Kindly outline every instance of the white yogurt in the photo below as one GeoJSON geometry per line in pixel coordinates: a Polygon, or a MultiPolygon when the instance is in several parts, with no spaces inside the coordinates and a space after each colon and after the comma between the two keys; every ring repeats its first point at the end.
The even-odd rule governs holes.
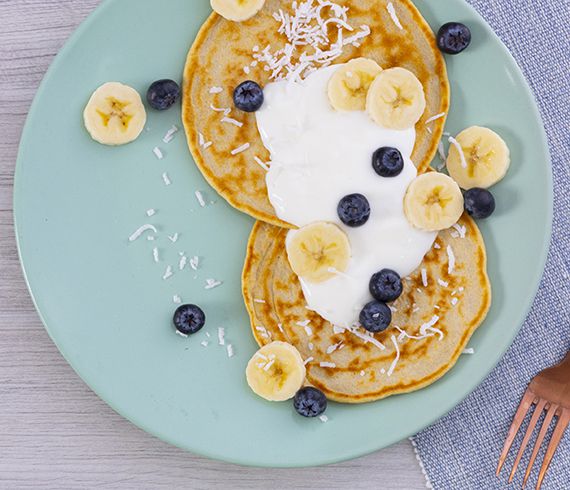
{"type": "MultiPolygon", "coordinates": [[[[299,227],[318,221],[336,222],[347,234],[351,245],[351,258],[347,271],[317,285],[300,278],[305,298],[309,307],[335,325],[348,326],[355,324],[362,308],[371,298],[368,288],[370,277],[383,268],[393,269],[403,277],[415,270],[431,247],[437,234],[417,230],[408,223],[403,210],[403,199],[408,185],[418,174],[410,158],[415,142],[415,128],[399,131],[385,129],[375,124],[365,112],[337,112],[331,108],[327,95],[327,84],[338,65],[313,72],[304,82],[283,81],[268,84],[264,89],[265,103],[256,114],[258,128],[264,144],[271,154],[271,166],[266,179],[269,198],[279,218],[299,227]],[[371,206],[371,218],[360,228],[351,228],[342,224],[337,215],[337,205],[343,196],[358,192],[366,196],[371,206]],[[384,178],[377,175],[371,165],[373,152],[384,146],[397,147],[404,157],[405,165],[401,174],[393,178],[384,178]]],[[[288,235],[288,241],[296,232],[292,231],[288,235]]]]}

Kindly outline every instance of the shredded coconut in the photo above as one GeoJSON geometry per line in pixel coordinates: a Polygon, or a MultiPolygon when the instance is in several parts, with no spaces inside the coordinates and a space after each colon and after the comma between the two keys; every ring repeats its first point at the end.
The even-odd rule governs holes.
{"type": "Polygon", "coordinates": [[[259,299],[254,299],[253,301],[256,303],[265,304],[266,302],[265,300],[259,299]]]}
{"type": "Polygon", "coordinates": [[[241,128],[243,125],[243,123],[232,118],[227,117],[223,117],[220,122],[232,124],[236,126],[241,128]]]}
{"type": "Polygon", "coordinates": [[[365,372],[363,369],[361,372],[360,370],[360,376],[363,377],[364,377],[366,373],[365,372]]]}
{"type": "Polygon", "coordinates": [[[218,344],[221,345],[225,345],[225,328],[221,327],[218,327],[218,344]]]}
{"type": "Polygon", "coordinates": [[[245,74],[249,74],[250,72],[250,68],[249,66],[245,66],[244,65],[243,70],[245,74]]]}
{"type": "Polygon", "coordinates": [[[231,154],[235,156],[236,155],[245,151],[249,149],[251,145],[249,144],[251,143],[246,143],[231,151],[231,154]]]}
{"type": "Polygon", "coordinates": [[[439,278],[438,281],[437,281],[440,286],[444,287],[448,287],[449,285],[449,283],[439,278]]]}
{"type": "Polygon", "coordinates": [[[439,243],[435,242],[433,246],[434,249],[441,249],[441,245],[440,247],[439,243]]]}
{"type": "Polygon", "coordinates": [[[210,107],[213,111],[218,112],[223,112],[225,116],[226,116],[231,113],[231,108],[218,108],[210,104],[210,107]]]}
{"type": "Polygon", "coordinates": [[[211,141],[206,143],[205,143],[203,147],[204,150],[210,148],[208,147],[212,146],[213,143],[211,141]]]}
{"type": "Polygon", "coordinates": [[[395,25],[402,31],[403,27],[396,13],[396,11],[394,6],[392,2],[387,3],[387,10],[391,17],[395,25]]]}
{"type": "Polygon", "coordinates": [[[168,239],[173,243],[176,243],[179,237],[179,235],[180,234],[176,233],[173,235],[168,235],[168,239]]]}
{"type": "Polygon", "coordinates": [[[440,340],[444,339],[444,335],[442,331],[436,328],[434,328],[434,325],[438,322],[440,318],[438,315],[434,315],[430,321],[424,324],[420,327],[420,334],[424,336],[428,336],[428,332],[433,332],[433,334],[436,334],[440,336],[440,340]]]}
{"type": "Polygon", "coordinates": [[[345,332],[347,330],[343,327],[338,327],[340,326],[333,325],[333,333],[336,334],[341,334],[345,332]]]}
{"type": "Polygon", "coordinates": [[[475,349],[473,348],[467,348],[463,350],[462,354],[467,355],[471,355],[475,354],[475,349]]]}
{"type": "Polygon", "coordinates": [[[206,284],[204,288],[207,290],[210,290],[220,286],[224,283],[223,282],[215,279],[207,279],[206,282],[206,284]]]}
{"type": "Polygon", "coordinates": [[[167,173],[165,171],[162,175],[162,179],[163,179],[165,185],[167,186],[171,185],[171,181],[167,173]]]}
{"type": "Polygon", "coordinates": [[[460,225],[457,223],[453,225],[453,227],[458,233],[460,238],[462,238],[462,239],[466,237],[466,232],[467,230],[465,226],[460,225]]]}
{"type": "Polygon", "coordinates": [[[189,259],[190,266],[194,271],[198,270],[199,266],[199,257],[198,256],[194,256],[189,259]]]}
{"type": "Polygon", "coordinates": [[[203,347],[207,347],[209,344],[209,342],[204,340],[204,341],[201,342],[201,344],[203,347]]]}
{"type": "Polygon", "coordinates": [[[145,224],[138,229],[129,237],[129,241],[132,242],[138,239],[144,232],[149,231],[153,231],[154,233],[158,233],[158,231],[153,225],[149,224],[145,224]]]}
{"type": "Polygon", "coordinates": [[[262,167],[265,171],[269,171],[270,169],[267,163],[262,161],[259,157],[255,156],[254,155],[254,159],[257,164],[262,167]]]}
{"type": "Polygon", "coordinates": [[[201,191],[197,190],[196,189],[195,194],[196,198],[201,207],[205,207],[206,205],[206,203],[203,195],[201,191]]]}
{"type": "Polygon", "coordinates": [[[188,260],[186,256],[184,255],[183,254],[180,258],[179,263],[179,270],[181,271],[186,267],[187,261],[188,260]]]}
{"type": "Polygon", "coordinates": [[[370,342],[381,350],[385,350],[386,348],[382,343],[370,335],[367,335],[362,333],[358,330],[359,329],[354,327],[348,329],[350,332],[362,340],[366,343],[370,342]]]}
{"type": "Polygon", "coordinates": [[[332,345],[327,348],[326,353],[329,355],[341,347],[342,343],[343,342],[339,342],[339,343],[332,345]]]}
{"type": "Polygon", "coordinates": [[[331,362],[320,362],[320,367],[327,368],[336,368],[336,364],[331,362]]]}
{"type": "Polygon", "coordinates": [[[159,252],[157,247],[154,247],[153,250],[153,258],[155,263],[158,263],[159,261],[159,252]]]}
{"type": "Polygon", "coordinates": [[[321,422],[325,423],[329,420],[327,416],[323,414],[324,415],[320,415],[319,418],[321,421],[321,422]]]}
{"type": "Polygon", "coordinates": [[[442,113],[435,115],[427,119],[425,123],[426,125],[441,118],[445,116],[446,114],[447,113],[443,112],[442,113]]]}
{"type": "Polygon", "coordinates": [[[281,323],[277,323],[279,324],[277,325],[279,330],[280,330],[281,333],[284,333],[283,327],[281,323]]]}
{"type": "Polygon", "coordinates": [[[451,302],[452,306],[456,306],[459,300],[455,297],[454,296],[451,300],[451,302]]]}
{"type": "Polygon", "coordinates": [[[314,347],[313,343],[309,342],[308,345],[309,350],[312,351],[314,347]]]}
{"type": "Polygon", "coordinates": [[[348,45],[359,46],[361,41],[370,34],[370,28],[365,25],[360,26],[359,31],[351,35],[346,34],[354,32],[354,28],[347,23],[347,15],[348,9],[328,0],[306,0],[298,3],[293,1],[293,13],[289,14],[280,9],[272,15],[279,24],[278,33],[286,35],[287,43],[280,49],[272,52],[270,44],[262,50],[253,50],[253,56],[254,60],[264,64],[264,70],[270,72],[270,78],[276,80],[287,79],[291,80],[302,79],[320,67],[328,66],[343,53],[343,48],[348,45]],[[328,27],[331,23],[337,27],[337,41],[332,43],[328,36],[328,27]],[[299,53],[297,48],[302,48],[305,52],[299,53]],[[328,18],[323,18],[325,11],[328,18]]]}
{"type": "Polygon", "coordinates": [[[396,337],[392,334],[391,339],[394,345],[396,352],[396,356],[389,369],[386,376],[390,377],[393,373],[400,359],[400,351],[398,343],[396,337]]]}
{"type": "Polygon", "coordinates": [[[421,271],[422,283],[424,287],[427,287],[428,285],[427,270],[424,268],[422,268],[421,271]]]}
{"type": "Polygon", "coordinates": [[[232,358],[234,355],[234,351],[233,346],[232,344],[228,344],[226,347],[228,358],[232,358]]]}
{"type": "Polygon", "coordinates": [[[223,88],[221,87],[214,86],[210,88],[209,93],[212,94],[217,94],[223,92],[223,88]]]}
{"type": "Polygon", "coordinates": [[[456,261],[454,253],[452,248],[451,245],[447,245],[448,265],[448,274],[453,274],[455,267],[456,261]]]}
{"type": "Polygon", "coordinates": [[[174,295],[173,298],[173,303],[176,304],[181,304],[182,302],[182,300],[180,296],[178,295],[174,295]]]}
{"type": "Polygon", "coordinates": [[[163,138],[163,142],[167,144],[171,142],[174,138],[175,134],[179,131],[179,129],[176,125],[172,125],[170,129],[166,132],[163,138]]]}
{"type": "Polygon", "coordinates": [[[166,280],[173,276],[172,266],[168,265],[162,278],[164,280],[166,280]]]}
{"type": "Polygon", "coordinates": [[[467,168],[467,163],[463,149],[457,140],[451,136],[449,136],[448,141],[455,146],[460,156],[461,160],[461,164],[463,168],[467,168]]]}
{"type": "Polygon", "coordinates": [[[147,216],[150,217],[151,217],[156,214],[156,211],[153,209],[148,209],[146,212],[147,216]]]}
{"type": "Polygon", "coordinates": [[[163,153],[159,147],[154,147],[152,151],[158,160],[162,160],[164,157],[163,153]]]}
{"type": "Polygon", "coordinates": [[[306,365],[311,362],[314,361],[314,357],[309,357],[304,361],[304,365],[306,365]]]}

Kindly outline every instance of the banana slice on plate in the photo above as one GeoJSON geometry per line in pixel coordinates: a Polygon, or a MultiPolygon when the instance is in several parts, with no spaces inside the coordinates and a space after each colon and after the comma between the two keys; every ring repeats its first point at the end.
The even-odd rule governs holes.
{"type": "Polygon", "coordinates": [[[136,90],[126,85],[116,82],[109,82],[98,88],[91,97],[84,111],[84,124],[93,139],[102,144],[115,146],[129,143],[137,139],[143,129],[146,122],[146,112],[140,96],[136,90]]]}
{"type": "Polygon", "coordinates": [[[413,73],[400,67],[384,70],[379,74],[371,85],[367,95],[366,110],[374,122],[388,129],[403,130],[414,127],[424,113],[426,106],[426,99],[422,84],[413,73]]]}
{"type": "Polygon", "coordinates": [[[419,176],[409,185],[404,200],[404,211],[408,220],[414,227],[428,231],[438,231],[446,229],[457,223],[464,210],[464,200],[460,189],[456,182],[447,175],[434,172],[430,172],[419,176]]]}
{"type": "Polygon", "coordinates": [[[350,244],[347,236],[337,225],[327,222],[317,222],[306,226],[296,231],[291,231],[288,236],[286,245],[289,262],[293,270],[297,275],[310,282],[317,283],[323,282],[333,277],[337,271],[344,272],[348,266],[351,254],[350,244]]]}
{"type": "Polygon", "coordinates": [[[211,0],[211,6],[214,11],[226,19],[232,21],[239,22],[247,20],[257,14],[263,7],[265,3],[265,0],[211,0]]]}
{"type": "Polygon", "coordinates": [[[328,94],[329,100],[334,109],[348,111],[361,111],[365,110],[367,93],[371,84],[382,69],[375,61],[365,58],[358,58],[350,61],[338,69],[331,78],[328,85],[328,94]]]}
{"type": "Polygon", "coordinates": [[[285,342],[275,341],[261,348],[250,360],[246,369],[246,376],[249,387],[259,396],[269,401],[283,401],[293,398],[299,389],[303,386],[306,375],[306,369],[302,357],[295,347],[285,342]]]}
{"type": "Polygon", "coordinates": [[[504,178],[510,166],[510,151],[504,140],[497,133],[487,128],[475,126],[463,130],[456,138],[456,143],[462,148],[463,156],[456,145],[451,144],[447,162],[447,166],[450,176],[458,183],[461,188],[468,190],[475,187],[484,188],[490,187],[504,178]]]}

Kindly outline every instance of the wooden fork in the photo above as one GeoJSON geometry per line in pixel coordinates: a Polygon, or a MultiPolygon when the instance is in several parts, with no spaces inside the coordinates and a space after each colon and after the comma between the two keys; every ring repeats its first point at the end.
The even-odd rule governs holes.
{"type": "Polygon", "coordinates": [[[559,418],[547,449],[538,478],[536,489],[539,490],[555,452],[570,421],[570,351],[560,364],[542,371],[532,380],[525,393],[509,430],[496,472],[498,477],[509,451],[518,432],[532,405],[536,406],[520,448],[517,454],[515,462],[509,478],[509,484],[513,480],[519,464],[538,421],[542,413],[546,410],[546,414],[535,444],[524,478],[522,488],[526,485],[536,458],[554,416],[559,418]]]}

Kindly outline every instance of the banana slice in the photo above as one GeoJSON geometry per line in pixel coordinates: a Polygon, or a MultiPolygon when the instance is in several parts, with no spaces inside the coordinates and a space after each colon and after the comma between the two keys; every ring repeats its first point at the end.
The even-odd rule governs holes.
{"type": "Polygon", "coordinates": [[[504,178],[510,166],[510,150],[502,138],[492,130],[483,127],[473,126],[462,131],[456,138],[457,144],[462,148],[463,156],[455,145],[451,145],[447,161],[447,166],[450,176],[458,183],[461,188],[468,190],[475,187],[486,188],[490,187],[504,178]]]}
{"type": "Polygon", "coordinates": [[[328,94],[329,100],[334,109],[348,111],[361,111],[365,110],[367,93],[371,84],[382,69],[375,61],[365,58],[358,58],[350,61],[346,64],[338,69],[331,78],[328,85],[328,94]]]}
{"type": "Polygon", "coordinates": [[[382,71],[376,78],[369,89],[366,104],[366,109],[371,118],[378,124],[389,129],[402,130],[414,127],[424,113],[426,106],[426,101],[423,87],[421,83],[413,73],[403,68],[392,68],[382,71]]]}
{"type": "Polygon", "coordinates": [[[265,3],[265,0],[211,0],[211,6],[214,11],[226,19],[232,21],[239,22],[247,20],[257,14],[261,10],[265,3]]]}
{"type": "Polygon", "coordinates": [[[446,175],[434,172],[430,172],[419,176],[409,185],[404,200],[404,212],[409,222],[417,228],[429,231],[438,231],[446,229],[457,223],[464,210],[464,200],[460,189],[456,182],[446,175]]]}
{"type": "Polygon", "coordinates": [[[336,225],[328,222],[315,222],[296,231],[290,232],[286,244],[288,257],[291,267],[296,274],[306,280],[315,283],[323,282],[334,276],[336,271],[343,272],[347,269],[351,254],[350,245],[347,235],[336,225]]]}
{"type": "Polygon", "coordinates": [[[246,376],[249,387],[259,396],[270,401],[284,401],[292,398],[303,385],[306,377],[306,369],[302,357],[295,347],[285,342],[275,341],[261,348],[250,360],[246,369],[246,376]]]}
{"type": "Polygon", "coordinates": [[[143,129],[146,122],[146,112],[140,96],[137,91],[130,87],[117,82],[109,82],[98,88],[91,97],[84,111],[84,124],[93,139],[102,144],[115,146],[129,143],[137,139],[143,129]]]}

